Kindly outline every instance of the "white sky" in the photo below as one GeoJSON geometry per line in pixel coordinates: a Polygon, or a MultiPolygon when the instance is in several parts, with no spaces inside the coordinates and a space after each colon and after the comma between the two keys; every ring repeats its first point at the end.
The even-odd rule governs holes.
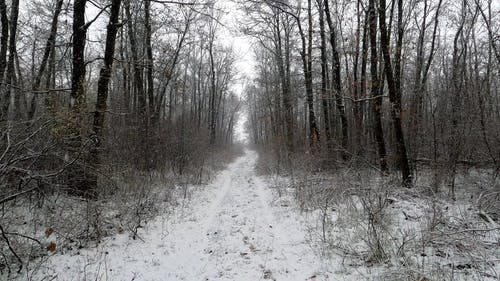
{"type": "Polygon", "coordinates": [[[240,31],[240,27],[238,23],[238,19],[245,16],[242,11],[238,8],[237,4],[230,0],[219,0],[220,5],[224,8],[225,12],[222,22],[224,25],[221,29],[219,38],[223,44],[232,45],[236,55],[237,60],[235,64],[235,68],[237,75],[237,80],[234,86],[233,90],[239,94],[241,94],[245,83],[254,76],[255,57],[252,48],[252,43],[249,37],[245,35],[240,31]]]}

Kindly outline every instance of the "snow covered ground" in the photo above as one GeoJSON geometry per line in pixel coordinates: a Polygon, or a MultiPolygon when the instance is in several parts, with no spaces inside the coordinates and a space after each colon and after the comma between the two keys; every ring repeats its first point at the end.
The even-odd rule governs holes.
{"type": "Polygon", "coordinates": [[[174,215],[160,216],[139,231],[139,239],[134,240],[127,234],[121,234],[107,239],[96,248],[84,249],[72,254],[55,254],[45,261],[34,275],[22,277],[34,280],[252,280],[345,280],[333,275],[315,254],[306,240],[307,235],[303,225],[304,218],[294,209],[276,203],[273,193],[264,179],[256,175],[254,171],[257,155],[254,151],[247,150],[244,156],[240,157],[225,170],[219,174],[213,183],[194,192],[191,199],[185,201],[185,207],[179,207],[174,215]]]}

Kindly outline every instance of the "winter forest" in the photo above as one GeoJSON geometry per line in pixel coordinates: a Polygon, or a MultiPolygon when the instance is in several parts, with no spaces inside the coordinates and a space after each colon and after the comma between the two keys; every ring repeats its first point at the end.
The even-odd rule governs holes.
{"type": "Polygon", "coordinates": [[[0,280],[9,280],[349,280],[500,280],[500,2],[493,0],[21,0],[0,0],[0,280]]]}

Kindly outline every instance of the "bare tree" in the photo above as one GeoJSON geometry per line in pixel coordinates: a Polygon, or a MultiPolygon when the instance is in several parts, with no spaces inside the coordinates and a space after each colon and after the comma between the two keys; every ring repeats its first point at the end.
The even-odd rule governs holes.
{"type": "MultiPolygon", "coordinates": [[[[339,113],[341,127],[342,137],[342,149],[344,150],[347,149],[348,141],[348,126],[342,94],[341,75],[340,57],[339,54],[336,41],[337,41],[337,35],[335,29],[334,24],[332,20],[328,0],[325,0],[325,9],[326,17],[330,32],[330,43],[332,51],[332,64],[333,72],[332,74],[333,88],[335,95],[335,101],[337,109],[339,113]]],[[[342,154],[342,158],[345,160],[347,159],[347,155],[343,150],[342,154]]]]}
{"type": "Polygon", "coordinates": [[[377,41],[377,26],[375,4],[375,0],[370,0],[368,11],[370,47],[370,61],[371,83],[371,95],[374,99],[373,108],[374,118],[374,133],[376,141],[379,163],[380,167],[383,172],[387,169],[386,155],[386,151],[381,117],[382,107],[382,96],[379,95],[379,85],[378,64],[377,41]]]}
{"type": "MultiPolygon", "coordinates": [[[[63,0],[57,0],[51,24],[50,33],[45,46],[42,60],[32,86],[33,94],[31,99],[30,106],[28,113],[28,117],[30,120],[34,117],[36,109],[38,97],[42,79],[45,73],[51,53],[55,51],[55,44],[58,27],[58,22],[59,16],[62,10],[63,0]]],[[[48,110],[53,110],[52,108],[48,110]]]]}
{"type": "MultiPolygon", "coordinates": [[[[114,59],[116,38],[120,25],[119,20],[121,0],[112,0],[109,21],[107,28],[106,43],[104,54],[104,61],[100,71],[98,82],[96,108],[94,113],[94,117],[92,129],[92,133],[94,134],[94,144],[91,150],[89,162],[98,170],[102,161],[101,156],[102,142],[103,142],[105,114],[108,107],[107,105],[108,93],[109,92],[108,85],[111,78],[114,59]]],[[[93,190],[97,189],[98,185],[97,175],[94,174],[90,181],[91,189],[93,190]]]]}
{"type": "Polygon", "coordinates": [[[397,33],[398,35],[395,49],[394,72],[391,61],[391,57],[389,52],[390,44],[385,15],[386,4],[385,0],[380,0],[379,13],[381,47],[384,60],[384,64],[385,74],[389,90],[389,99],[391,103],[391,115],[395,132],[397,144],[398,158],[404,185],[408,186],[412,186],[412,175],[409,164],[402,125],[401,118],[402,114],[401,89],[400,80],[401,82],[401,73],[400,69],[401,59],[401,51],[404,32],[402,21],[403,13],[403,4],[401,0],[398,1],[398,16],[397,33]]]}

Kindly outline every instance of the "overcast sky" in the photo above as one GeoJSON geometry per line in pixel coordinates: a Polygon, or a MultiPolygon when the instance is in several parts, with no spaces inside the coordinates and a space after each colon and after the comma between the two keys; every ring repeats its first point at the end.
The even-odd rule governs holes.
{"type": "Polygon", "coordinates": [[[240,94],[246,80],[254,77],[254,72],[255,60],[252,48],[251,40],[248,36],[244,35],[240,32],[240,27],[237,19],[244,17],[244,13],[238,8],[237,4],[230,0],[219,0],[219,4],[223,6],[226,12],[222,22],[226,26],[222,27],[220,39],[225,44],[232,45],[234,49],[237,59],[235,66],[235,69],[237,73],[238,81],[235,86],[234,90],[240,94]]]}
{"type": "MultiPolygon", "coordinates": [[[[237,59],[235,65],[236,78],[232,87],[232,90],[236,93],[241,96],[243,92],[245,85],[251,81],[255,76],[255,57],[252,48],[252,43],[251,38],[241,33],[238,20],[245,16],[243,12],[238,8],[237,4],[230,0],[219,0],[218,4],[222,6],[226,12],[222,21],[224,25],[221,30],[220,39],[223,44],[232,45],[237,59]]],[[[248,136],[245,126],[244,126],[247,119],[246,109],[241,114],[235,129],[236,139],[240,141],[248,141],[248,136]]]]}

